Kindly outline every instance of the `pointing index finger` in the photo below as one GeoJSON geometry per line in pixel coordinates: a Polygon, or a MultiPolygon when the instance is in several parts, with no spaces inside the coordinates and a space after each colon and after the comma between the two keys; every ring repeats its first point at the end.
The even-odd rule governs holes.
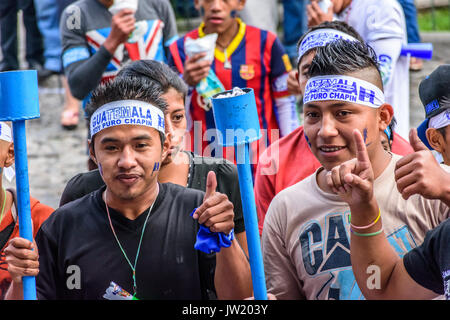
{"type": "Polygon", "coordinates": [[[353,136],[356,147],[356,157],[360,166],[360,168],[365,168],[369,166],[370,166],[370,159],[368,155],[367,148],[361,133],[359,130],[355,129],[353,132],[353,136]]]}

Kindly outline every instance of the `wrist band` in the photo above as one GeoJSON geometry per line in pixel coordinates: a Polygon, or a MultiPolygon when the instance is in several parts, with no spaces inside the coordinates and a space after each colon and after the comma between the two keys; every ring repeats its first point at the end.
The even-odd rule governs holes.
{"type": "Polygon", "coordinates": [[[352,224],[351,225],[351,220],[350,223],[351,228],[360,230],[367,229],[371,227],[377,223],[381,216],[381,209],[379,209],[379,213],[377,217],[371,224],[364,226],[356,226],[352,224]]]}
{"type": "Polygon", "coordinates": [[[383,232],[383,228],[382,228],[378,231],[371,233],[361,233],[355,232],[351,227],[350,229],[351,231],[354,235],[364,237],[369,237],[378,235],[382,233],[383,232]]]}

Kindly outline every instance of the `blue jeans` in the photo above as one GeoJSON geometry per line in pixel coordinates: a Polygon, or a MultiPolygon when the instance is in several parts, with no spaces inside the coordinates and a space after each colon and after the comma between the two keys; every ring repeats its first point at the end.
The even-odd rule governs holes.
{"type": "Polygon", "coordinates": [[[20,9],[23,11],[23,17],[26,33],[26,60],[31,67],[36,64],[44,64],[42,37],[37,26],[35,10],[33,3],[33,0],[0,0],[0,28],[1,46],[3,58],[0,64],[0,70],[4,71],[9,70],[15,70],[19,69],[18,53],[17,20],[17,14],[20,9]]]}
{"type": "Polygon", "coordinates": [[[417,10],[414,3],[414,0],[398,0],[403,9],[405,17],[406,23],[407,33],[407,37],[408,43],[417,43],[421,42],[418,25],[417,16],[417,10]]]}
{"type": "Polygon", "coordinates": [[[306,0],[283,0],[284,16],[283,22],[284,38],[284,45],[288,55],[291,60],[296,58],[298,54],[297,49],[297,43],[299,39],[307,30],[306,2],[306,0]]]}
{"type": "Polygon", "coordinates": [[[60,37],[59,24],[58,7],[57,0],[34,0],[38,22],[38,26],[43,37],[44,48],[45,68],[58,73],[62,72],[61,54],[62,50],[60,37]]]}

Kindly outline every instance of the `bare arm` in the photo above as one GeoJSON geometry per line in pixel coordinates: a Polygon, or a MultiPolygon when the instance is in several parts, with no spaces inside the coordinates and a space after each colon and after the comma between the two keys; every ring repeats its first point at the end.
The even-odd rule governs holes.
{"type": "Polygon", "coordinates": [[[8,271],[12,279],[12,282],[5,296],[5,300],[23,300],[23,293],[22,276],[36,276],[39,272],[39,265],[37,248],[35,243],[22,238],[17,237],[10,240],[8,246],[4,249],[5,256],[5,260],[8,265],[8,271]]]}
{"type": "Polygon", "coordinates": [[[373,193],[373,171],[364,141],[360,132],[356,129],[353,133],[357,149],[356,159],[348,161],[333,169],[327,177],[327,184],[348,203],[351,210],[351,260],[354,274],[359,287],[367,299],[427,299],[437,296],[433,292],[421,286],[412,279],[407,272],[403,263],[389,243],[382,229],[382,219],[378,218],[380,213],[378,205],[373,193]]]}
{"type": "MultiPolygon", "coordinates": [[[[242,249],[239,245],[236,240],[232,240],[230,246],[226,248],[222,247],[220,251],[216,255],[216,265],[214,281],[216,291],[218,298],[227,300],[244,299],[252,295],[252,285],[250,268],[249,263],[242,249]]],[[[193,216],[201,224],[209,228],[211,232],[222,232],[226,234],[230,234],[234,227],[234,218],[233,205],[228,199],[226,195],[216,192],[217,182],[214,171],[209,171],[207,178],[207,182],[206,191],[203,203],[196,211],[193,216]]]]}

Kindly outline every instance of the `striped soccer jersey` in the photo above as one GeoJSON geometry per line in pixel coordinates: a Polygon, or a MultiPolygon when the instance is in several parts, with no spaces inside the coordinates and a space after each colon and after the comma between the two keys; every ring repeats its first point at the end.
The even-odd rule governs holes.
{"type": "MultiPolygon", "coordinates": [[[[280,127],[275,99],[288,97],[287,84],[287,74],[292,68],[288,57],[281,43],[275,34],[258,28],[247,25],[238,18],[239,31],[226,50],[226,54],[216,48],[213,62],[211,67],[227,91],[235,87],[250,88],[254,90],[259,120],[265,142],[268,145],[279,137],[278,131],[280,127]]],[[[190,121],[189,127],[191,140],[191,148],[195,153],[207,156],[215,155],[207,147],[215,141],[203,136],[206,130],[216,128],[212,109],[206,111],[204,101],[195,89],[190,90],[191,94],[188,100],[190,121]],[[201,133],[193,131],[196,127],[201,129],[202,149],[200,153],[197,147],[200,143],[197,137],[201,133]]],[[[185,52],[184,43],[187,37],[195,39],[205,36],[203,22],[199,28],[188,33],[170,46],[169,64],[176,67],[179,73],[183,73],[185,61],[187,57],[185,52]]],[[[221,156],[234,161],[229,150],[224,151],[221,156]]],[[[215,156],[219,156],[216,151],[215,156]]],[[[256,159],[251,162],[256,163],[256,159]]]]}

